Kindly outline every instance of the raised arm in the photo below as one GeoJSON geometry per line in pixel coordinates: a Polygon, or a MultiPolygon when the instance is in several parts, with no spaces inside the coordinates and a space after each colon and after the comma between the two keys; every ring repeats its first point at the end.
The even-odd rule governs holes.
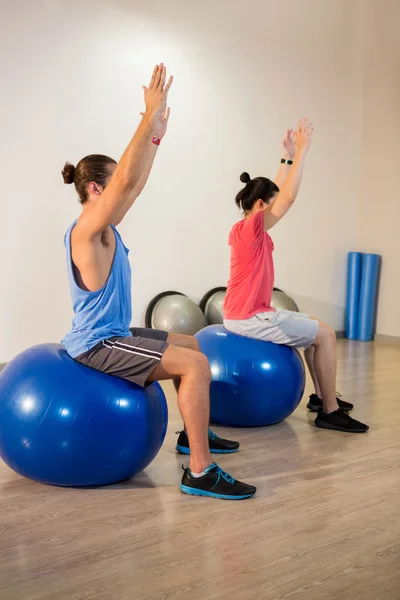
{"type": "MultiPolygon", "coordinates": [[[[288,161],[293,161],[294,156],[296,148],[294,139],[295,133],[293,129],[288,129],[286,133],[282,143],[282,159],[288,161]]],[[[280,168],[278,172],[277,176],[275,180],[275,184],[281,189],[289,173],[290,169],[290,163],[281,162],[280,168]]]]}
{"type": "Polygon", "coordinates": [[[143,181],[142,189],[147,180],[158,148],[157,141],[162,139],[166,131],[169,113],[167,106],[167,98],[169,89],[172,83],[172,77],[166,82],[166,68],[161,64],[155,67],[149,87],[145,93],[146,110],[139,126],[133,138],[124,153],[107,187],[95,203],[83,212],[78,222],[79,231],[90,237],[98,235],[110,225],[119,223],[131,207],[138,195],[139,187],[143,181]]]}
{"type": "Polygon", "coordinates": [[[296,150],[292,166],[290,167],[290,171],[276,198],[264,211],[264,226],[265,230],[272,228],[287,212],[293,204],[297,196],[302,178],[305,161],[308,150],[310,146],[313,132],[313,127],[311,123],[308,123],[308,119],[301,119],[295,134],[295,140],[296,150]]]}
{"type": "MultiPolygon", "coordinates": [[[[144,188],[146,184],[150,174],[154,161],[157,152],[158,146],[154,144],[153,151],[149,156],[146,166],[139,181],[131,193],[133,197],[133,201],[140,195],[144,188]]],[[[169,118],[170,114],[170,109],[168,106],[162,114],[159,120],[158,136],[157,137],[161,140],[164,136],[166,132],[169,118]]],[[[143,87],[145,104],[147,104],[147,97],[150,89],[143,85],[143,87]]],[[[145,117],[145,113],[140,113],[143,119],[145,117]]]]}

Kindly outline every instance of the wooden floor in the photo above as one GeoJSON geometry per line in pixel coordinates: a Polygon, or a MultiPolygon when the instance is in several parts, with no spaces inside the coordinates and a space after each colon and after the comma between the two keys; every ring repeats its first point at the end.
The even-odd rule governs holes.
{"type": "Polygon", "coordinates": [[[303,401],[294,415],[282,424],[265,429],[216,430],[241,441],[241,451],[219,462],[236,476],[258,485],[258,493],[251,501],[233,502],[187,497],[178,491],[182,459],[174,453],[175,431],[181,427],[172,386],[166,386],[170,407],[170,426],[165,443],[155,462],[134,482],[96,490],[70,490],[43,486],[20,478],[0,462],[0,599],[5,600],[329,600],[399,600],[400,592],[400,347],[380,343],[368,344],[339,341],[339,390],[357,406],[354,415],[372,425],[369,434],[353,435],[325,431],[313,427],[303,401]]]}

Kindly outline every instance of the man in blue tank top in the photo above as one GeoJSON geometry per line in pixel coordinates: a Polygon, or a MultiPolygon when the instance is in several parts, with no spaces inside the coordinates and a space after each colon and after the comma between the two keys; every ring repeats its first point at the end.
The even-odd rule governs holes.
{"type": "Polygon", "coordinates": [[[211,453],[231,453],[238,449],[239,443],[220,438],[208,429],[210,370],[207,358],[201,353],[196,338],[149,329],[131,328],[131,274],[127,249],[116,229],[145,186],[161,141],[167,130],[169,114],[167,99],[172,82],[172,76],[167,82],[165,65],[155,66],[149,87],[144,89],[146,109],[141,122],[119,163],[104,155],[90,155],[81,160],[75,167],[67,162],[62,172],[65,184],[74,184],[82,205],[82,212],[66,233],[67,268],[74,311],[72,330],[63,338],[63,343],[70,356],[84,365],[144,386],[156,380],[173,379],[177,389],[179,407],[186,429],[180,433],[177,445],[178,452],[190,455],[190,468],[185,469],[180,489],[185,493],[227,499],[246,499],[255,494],[255,487],[236,480],[221,469],[211,458],[211,453]]]}

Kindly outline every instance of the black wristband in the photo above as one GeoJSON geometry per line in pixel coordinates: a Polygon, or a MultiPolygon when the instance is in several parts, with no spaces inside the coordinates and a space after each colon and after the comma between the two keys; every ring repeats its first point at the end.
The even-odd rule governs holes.
{"type": "Polygon", "coordinates": [[[282,158],[281,161],[281,163],[289,165],[292,165],[293,164],[293,160],[286,159],[282,158]]]}

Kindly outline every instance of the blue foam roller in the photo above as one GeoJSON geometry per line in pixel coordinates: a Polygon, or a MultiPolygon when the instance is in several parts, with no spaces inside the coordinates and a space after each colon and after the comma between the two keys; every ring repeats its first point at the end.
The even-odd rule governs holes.
{"type": "Polygon", "coordinates": [[[362,261],[362,253],[358,252],[349,252],[348,257],[347,284],[346,315],[345,324],[345,337],[349,339],[357,339],[358,315],[360,292],[362,261]]]}
{"type": "Polygon", "coordinates": [[[380,261],[380,256],[376,254],[364,254],[362,264],[362,270],[360,292],[359,313],[358,318],[357,339],[360,341],[372,341],[374,334],[375,312],[377,296],[380,261]]]}

